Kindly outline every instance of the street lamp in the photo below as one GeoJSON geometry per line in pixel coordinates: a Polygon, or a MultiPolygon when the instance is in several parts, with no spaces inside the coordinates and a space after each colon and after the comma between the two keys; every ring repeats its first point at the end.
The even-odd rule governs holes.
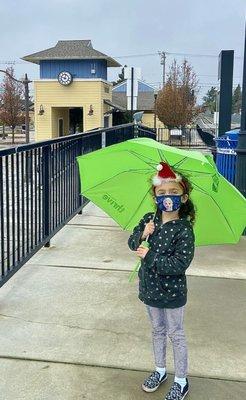
{"type": "Polygon", "coordinates": [[[15,81],[23,84],[24,86],[25,105],[25,125],[26,139],[26,143],[29,143],[30,139],[29,128],[29,83],[33,82],[29,80],[26,73],[23,80],[18,80],[11,75],[11,74],[4,70],[0,70],[0,72],[1,72],[5,73],[8,77],[15,81]]]}
{"type": "Polygon", "coordinates": [[[241,122],[241,126],[240,131],[238,135],[238,142],[237,147],[235,150],[237,154],[236,161],[235,185],[242,194],[246,197],[246,25],[245,27],[245,37],[244,54],[243,77],[242,99],[241,122]]]}

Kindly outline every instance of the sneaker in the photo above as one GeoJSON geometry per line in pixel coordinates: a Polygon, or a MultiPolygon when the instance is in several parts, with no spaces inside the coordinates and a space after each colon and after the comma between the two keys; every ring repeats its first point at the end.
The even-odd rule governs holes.
{"type": "Polygon", "coordinates": [[[189,390],[189,385],[187,377],[186,380],[186,384],[183,388],[183,390],[181,390],[181,385],[175,381],[169,391],[164,400],[180,400],[184,399],[187,394],[189,390]]]}
{"type": "Polygon", "coordinates": [[[147,392],[153,392],[156,390],[157,390],[161,383],[162,383],[167,379],[167,375],[166,371],[165,373],[161,379],[160,378],[161,375],[160,374],[158,371],[154,371],[145,379],[143,384],[142,385],[142,389],[147,392]]]}

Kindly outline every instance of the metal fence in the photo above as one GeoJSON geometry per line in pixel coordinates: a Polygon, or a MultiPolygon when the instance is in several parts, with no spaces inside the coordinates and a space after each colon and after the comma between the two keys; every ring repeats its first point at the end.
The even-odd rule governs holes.
{"type": "Polygon", "coordinates": [[[157,135],[157,140],[165,144],[173,146],[182,147],[191,147],[206,148],[207,146],[201,138],[196,128],[173,129],[169,130],[168,128],[158,128],[157,135]]]}
{"type": "MultiPolygon", "coordinates": [[[[83,207],[89,200],[80,195],[80,182],[76,159],[78,155],[84,154],[134,137],[137,127],[132,124],[125,125],[78,134],[66,136],[59,138],[0,150],[0,280],[0,287],[24,264],[43,246],[49,246],[49,242],[52,236],[57,232],[75,215],[80,212],[83,207]]],[[[156,137],[153,131],[142,126],[138,136],[156,137]]]]}

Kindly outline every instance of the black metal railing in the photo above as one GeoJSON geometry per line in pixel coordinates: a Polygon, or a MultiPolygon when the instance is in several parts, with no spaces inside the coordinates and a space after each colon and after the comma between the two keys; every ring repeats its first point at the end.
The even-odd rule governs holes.
{"type": "Polygon", "coordinates": [[[189,147],[208,148],[207,144],[203,141],[196,128],[173,129],[169,130],[168,128],[158,128],[157,133],[157,140],[165,144],[172,146],[182,147],[186,147],[191,148],[189,147]]]}
{"type": "Polygon", "coordinates": [[[0,287],[24,264],[43,246],[49,246],[49,242],[52,236],[57,232],[75,215],[90,201],[80,194],[80,185],[79,174],[76,159],[78,155],[83,154],[120,142],[130,139],[137,135],[156,138],[155,133],[142,125],[139,129],[133,123],[120,126],[92,131],[25,145],[0,150],[0,274],[0,287]]]}

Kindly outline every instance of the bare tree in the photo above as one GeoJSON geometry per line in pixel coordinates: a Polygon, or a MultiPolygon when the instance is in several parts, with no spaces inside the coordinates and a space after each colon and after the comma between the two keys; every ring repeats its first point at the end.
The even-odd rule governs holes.
{"type": "Polygon", "coordinates": [[[156,102],[156,113],[161,121],[170,129],[174,127],[182,128],[187,124],[191,123],[194,117],[198,114],[199,110],[196,106],[196,96],[198,92],[198,81],[195,73],[191,65],[185,59],[179,67],[175,59],[169,70],[167,81],[163,89],[158,94],[156,102]]]}
{"type": "Polygon", "coordinates": [[[11,127],[12,135],[12,143],[14,143],[14,135],[15,127],[23,122],[23,117],[24,119],[22,108],[22,103],[21,99],[23,96],[23,85],[19,82],[14,81],[10,76],[14,77],[14,71],[13,67],[5,69],[8,74],[5,75],[2,83],[1,84],[2,93],[0,95],[0,120],[6,125],[11,127]]]}

